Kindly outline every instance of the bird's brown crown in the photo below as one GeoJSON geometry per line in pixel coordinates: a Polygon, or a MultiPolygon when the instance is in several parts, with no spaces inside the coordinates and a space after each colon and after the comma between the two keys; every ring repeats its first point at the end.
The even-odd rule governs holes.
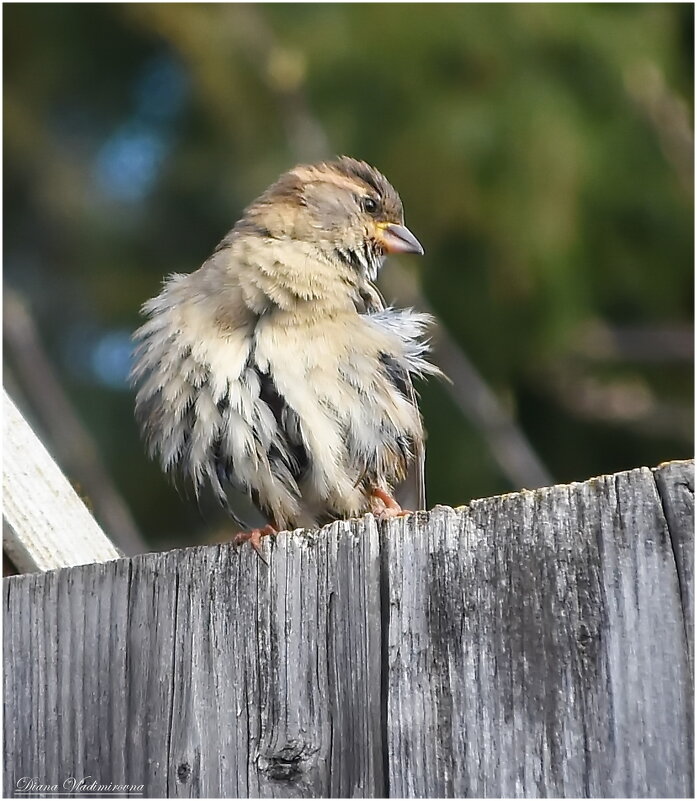
{"type": "Polygon", "coordinates": [[[364,162],[346,156],[342,156],[334,161],[322,164],[327,170],[345,178],[362,188],[379,202],[383,219],[400,223],[403,217],[403,212],[401,200],[397,192],[383,174],[373,167],[364,162]]]}
{"type": "Polygon", "coordinates": [[[356,197],[360,201],[370,197],[377,205],[376,218],[394,222],[401,222],[403,218],[402,204],[398,193],[382,173],[365,162],[345,156],[333,160],[316,164],[298,165],[280,176],[245,212],[246,216],[254,216],[256,211],[272,205],[299,209],[308,206],[308,194],[313,186],[321,183],[329,189],[333,188],[339,192],[345,191],[356,197]]]}

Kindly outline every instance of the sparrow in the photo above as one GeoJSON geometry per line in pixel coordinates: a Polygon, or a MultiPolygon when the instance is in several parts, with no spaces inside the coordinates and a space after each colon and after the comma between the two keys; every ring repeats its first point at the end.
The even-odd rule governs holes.
{"type": "Polygon", "coordinates": [[[141,311],[149,319],[133,334],[137,344],[131,378],[137,389],[135,413],[150,455],[158,459],[166,473],[181,473],[190,480],[197,495],[207,484],[239,524],[228,498],[231,488],[245,492],[269,525],[238,534],[235,542],[249,541],[259,552],[262,535],[300,527],[312,529],[335,519],[350,518],[370,512],[381,518],[404,514],[393,494],[412,469],[420,508],[425,505],[423,474],[424,431],[412,377],[441,372],[426,359],[429,315],[386,306],[374,283],[387,253],[423,254],[423,247],[405,225],[402,204],[397,191],[379,171],[360,160],[344,156],[332,161],[295,167],[284,174],[254,201],[201,267],[193,273],[169,275],[158,295],[145,303],[141,311]]]}

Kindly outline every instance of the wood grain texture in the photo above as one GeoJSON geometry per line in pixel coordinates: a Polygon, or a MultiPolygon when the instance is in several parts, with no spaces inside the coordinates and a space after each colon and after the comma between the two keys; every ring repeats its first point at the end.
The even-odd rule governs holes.
{"type": "Polygon", "coordinates": [[[145,797],[498,797],[584,796],[685,797],[692,795],[692,706],[691,651],[693,464],[671,463],[652,471],[645,468],[576,484],[476,501],[459,510],[441,508],[377,527],[372,518],[265,539],[266,566],[250,549],[222,545],[182,550],[5,579],[4,654],[4,795],[12,798],[23,775],[59,786],[68,776],[91,776],[101,783],[144,785],[145,797]]]}
{"type": "Polygon", "coordinates": [[[316,535],[299,533],[266,544],[271,567],[265,566],[251,549],[216,546],[142,556],[101,565],[14,577],[5,581],[5,796],[13,795],[20,777],[40,777],[42,784],[60,784],[68,777],[94,776],[102,783],[143,784],[146,797],[256,797],[379,796],[384,794],[380,694],[380,571],[377,527],[372,519],[335,524],[316,535]]]}
{"type": "MultiPolygon", "coordinates": [[[[692,795],[692,683],[685,637],[686,624],[671,537],[652,471],[645,468],[576,484],[477,501],[461,511],[437,510],[428,517],[392,522],[387,536],[389,576],[387,763],[390,795],[398,797],[609,797],[683,797],[692,795]]],[[[656,471],[673,485],[692,472],[692,465],[682,464],[656,471]]],[[[687,536],[685,509],[679,514],[681,531],[687,536]]]]}
{"type": "Polygon", "coordinates": [[[685,462],[672,462],[661,466],[653,471],[669,530],[676,563],[681,600],[683,607],[691,666],[694,671],[694,604],[694,533],[695,527],[694,504],[694,464],[685,462]]]}
{"type": "Polygon", "coordinates": [[[120,554],[101,529],[69,482],[3,389],[3,519],[7,524],[3,533],[3,548],[15,566],[22,572],[44,571],[56,568],[118,559],[120,554]]]}

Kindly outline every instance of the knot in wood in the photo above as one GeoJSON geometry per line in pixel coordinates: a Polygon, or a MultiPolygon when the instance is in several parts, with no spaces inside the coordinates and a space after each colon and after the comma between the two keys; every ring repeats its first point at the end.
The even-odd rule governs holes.
{"type": "Polygon", "coordinates": [[[258,768],[270,779],[277,781],[295,782],[308,769],[310,757],[318,750],[308,743],[300,741],[292,741],[286,743],[283,747],[258,758],[258,768]]]}
{"type": "Polygon", "coordinates": [[[187,762],[183,762],[178,765],[176,772],[177,776],[177,781],[182,784],[188,782],[191,776],[191,765],[187,762]]]}

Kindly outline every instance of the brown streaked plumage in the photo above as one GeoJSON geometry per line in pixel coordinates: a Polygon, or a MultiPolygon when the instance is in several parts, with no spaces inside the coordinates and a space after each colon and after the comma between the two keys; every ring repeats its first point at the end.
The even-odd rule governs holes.
{"type": "MultiPolygon", "coordinates": [[[[191,479],[197,492],[207,482],[224,504],[230,485],[246,492],[275,528],[308,527],[370,511],[386,516],[400,512],[392,493],[423,449],[423,428],[411,380],[412,375],[439,372],[424,359],[426,347],[422,338],[429,316],[386,307],[373,283],[387,252],[423,253],[420,244],[404,226],[401,199],[385,177],[365,163],[344,156],[332,162],[298,166],[283,175],[254,202],[201,268],[190,274],[169,276],[160,294],[142,307],[149,320],[133,335],[138,342],[132,377],[137,386],[136,414],[151,454],[159,458],[165,471],[179,470],[191,479]]],[[[423,506],[422,458],[416,465],[423,506]]]]}

